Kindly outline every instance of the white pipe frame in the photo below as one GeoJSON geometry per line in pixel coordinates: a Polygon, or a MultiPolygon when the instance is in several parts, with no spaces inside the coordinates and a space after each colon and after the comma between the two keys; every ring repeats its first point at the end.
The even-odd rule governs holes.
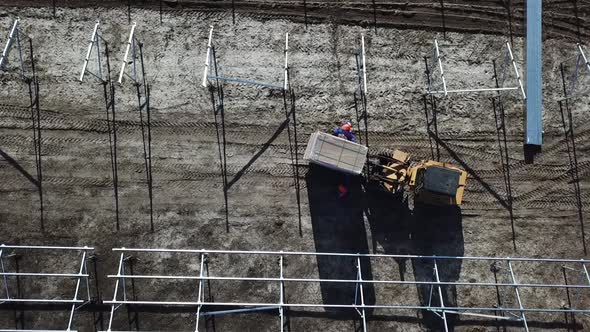
{"type": "MultiPolygon", "coordinates": [[[[589,260],[566,259],[475,257],[370,254],[296,252],[272,251],[250,251],[171,249],[136,249],[114,248],[113,251],[122,253],[117,274],[107,276],[117,280],[113,300],[103,302],[114,307],[126,304],[173,306],[195,306],[197,310],[197,324],[194,332],[198,332],[199,316],[208,314],[201,311],[203,306],[243,306],[247,309],[216,311],[211,314],[226,314],[240,312],[250,312],[262,310],[278,309],[282,331],[284,324],[284,308],[346,308],[355,309],[360,315],[363,321],[363,330],[367,332],[366,321],[366,309],[413,310],[428,310],[441,314],[446,330],[448,330],[446,318],[448,314],[463,315],[523,322],[528,330],[525,312],[544,313],[590,313],[590,308],[573,309],[569,308],[525,308],[520,297],[519,288],[549,288],[590,289],[590,275],[585,265],[589,260]],[[117,290],[120,282],[126,279],[178,279],[199,280],[198,298],[196,302],[127,300],[125,294],[123,300],[117,300],[117,290]],[[144,253],[161,253],[198,254],[201,258],[201,268],[198,276],[162,275],[125,275],[122,269],[123,255],[131,252],[144,253]],[[204,262],[208,254],[279,256],[279,277],[221,277],[204,275],[204,262]],[[283,275],[284,257],[299,256],[350,257],[356,259],[357,275],[355,279],[288,278],[283,275]],[[372,257],[395,258],[404,258],[433,261],[434,281],[364,280],[361,271],[361,258],[374,258],[372,257]],[[253,302],[208,302],[204,300],[204,288],[203,283],[207,280],[215,280],[276,283],[280,285],[277,303],[253,302]],[[584,285],[564,284],[532,284],[518,283],[511,262],[570,263],[582,264],[588,283],[584,285]],[[512,279],[512,283],[505,283],[446,281],[440,280],[439,269],[439,261],[453,261],[454,260],[496,261],[506,261],[512,279]],[[453,286],[510,287],[515,289],[519,307],[471,307],[447,306],[444,302],[442,286],[453,286]],[[440,305],[409,305],[365,304],[364,299],[364,284],[430,285],[437,288],[440,305]],[[350,304],[285,303],[283,287],[286,282],[313,283],[342,283],[355,284],[355,302],[350,304]],[[521,317],[508,317],[484,313],[485,311],[519,313],[521,317]],[[360,305],[358,302],[360,293],[360,305]]],[[[110,322],[113,320],[114,310],[111,310],[110,322]]]]}
{"type": "MultiPolygon", "coordinates": [[[[58,331],[77,332],[72,327],[75,313],[78,308],[90,302],[91,298],[90,296],[89,275],[87,271],[87,259],[89,251],[94,250],[94,248],[86,246],[82,247],[38,246],[26,246],[10,245],[0,244],[0,261],[1,273],[4,283],[4,289],[6,297],[0,299],[0,303],[20,303],[43,304],[54,304],[71,305],[69,312],[67,327],[65,330],[49,330],[43,329],[43,331],[58,331]],[[32,272],[6,272],[5,268],[3,255],[7,250],[22,251],[22,250],[45,251],[69,251],[80,252],[81,256],[78,271],[77,273],[50,273],[40,272],[36,273],[32,272]],[[73,299],[28,298],[15,298],[11,297],[8,285],[7,277],[27,277],[50,278],[73,278],[77,279],[73,299]],[[80,284],[84,281],[86,289],[86,299],[79,299],[80,289],[80,284]]],[[[0,332],[17,331],[24,331],[22,330],[0,329],[0,332]]],[[[32,331],[41,331],[39,330],[29,330],[32,331]]]]}
{"type": "MultiPolygon", "coordinates": [[[[204,270],[205,254],[201,254],[200,257],[200,267],[199,274],[201,279],[199,279],[198,297],[197,298],[198,302],[201,303],[205,301],[203,301],[204,295],[203,284],[204,270]]],[[[202,305],[198,305],[196,315],[196,323],[195,332],[199,332],[199,328],[200,314],[202,309],[202,305]]]]}
{"type": "Polygon", "coordinates": [[[366,65],[366,61],[365,44],[364,35],[361,34],[361,42],[362,56],[363,76],[363,88],[365,96],[367,95],[367,84],[366,65]]]}
{"type": "Polygon", "coordinates": [[[284,302],[284,291],[283,270],[283,256],[280,256],[279,261],[279,275],[280,281],[279,285],[280,289],[279,306],[280,326],[280,332],[284,332],[284,327],[285,323],[284,316],[284,310],[283,306],[284,302]]]}
{"type": "MultiPolygon", "coordinates": [[[[524,327],[527,332],[529,332],[529,329],[525,313],[523,310],[524,309],[520,295],[518,285],[515,285],[514,288],[518,304],[520,309],[521,319],[523,321],[524,327]]],[[[513,270],[512,265],[510,261],[507,262],[512,282],[515,284],[519,284],[518,283],[513,270]]]]}
{"type": "Polygon", "coordinates": [[[362,320],[363,332],[368,332],[367,327],[366,314],[364,296],[363,280],[362,276],[361,267],[360,257],[357,257],[356,263],[357,271],[357,281],[355,289],[355,305],[357,304],[357,296],[356,292],[358,291],[360,294],[361,306],[361,311],[355,306],[355,310],[360,314],[362,320]]]}
{"type": "MultiPolygon", "coordinates": [[[[507,52],[515,74],[518,83],[518,87],[479,88],[455,89],[448,89],[442,63],[441,56],[437,39],[434,39],[433,57],[431,61],[432,62],[436,61],[440,72],[440,76],[442,83],[443,90],[432,90],[432,70],[430,69],[434,64],[429,64],[429,68],[428,72],[429,78],[429,85],[427,89],[427,94],[443,94],[445,98],[450,93],[472,93],[499,92],[516,90],[520,90],[524,101],[526,99],[526,95],[519,70],[515,60],[509,42],[506,43],[507,52]]],[[[590,69],[590,64],[588,64],[588,68],[590,69]]]]}
{"type": "Polygon", "coordinates": [[[442,81],[444,94],[445,98],[448,94],[445,76],[444,77],[444,72],[442,64],[442,62],[440,54],[439,47],[437,39],[434,40],[435,48],[435,52],[440,72],[440,74],[442,81]]]}
{"type": "Polygon", "coordinates": [[[433,265],[434,274],[436,279],[439,297],[440,305],[443,309],[442,310],[442,317],[445,330],[445,332],[449,332],[448,326],[446,312],[444,309],[445,308],[444,301],[442,293],[441,283],[436,259],[433,260],[434,266],[433,265]]]}
{"type": "Polygon", "coordinates": [[[18,27],[20,20],[21,19],[17,17],[14,22],[9,35],[8,39],[1,56],[0,57],[0,71],[3,67],[4,61],[6,60],[9,54],[12,44],[14,41],[16,32],[18,35],[18,27]]]}
{"type": "Polygon", "coordinates": [[[288,72],[289,68],[288,61],[289,39],[289,34],[286,32],[285,39],[284,57],[283,76],[283,82],[280,84],[274,84],[236,78],[225,77],[213,75],[212,76],[211,69],[212,62],[216,63],[215,57],[212,52],[213,52],[214,48],[212,39],[214,26],[210,26],[206,55],[201,86],[207,88],[210,83],[209,79],[214,79],[220,81],[239,83],[265,87],[287,91],[289,90],[289,74],[288,72]]]}
{"type": "Polygon", "coordinates": [[[129,61],[128,62],[129,51],[133,45],[133,57],[132,61],[135,69],[135,61],[136,63],[135,54],[135,39],[134,34],[137,23],[133,22],[130,32],[126,47],[125,53],[122,62],[121,69],[118,80],[119,85],[123,83],[123,77],[125,74],[132,79],[134,83],[138,84],[136,77],[132,77],[128,74],[126,74],[125,70],[127,65],[129,61]]]}
{"type": "Polygon", "coordinates": [[[94,27],[92,35],[90,39],[89,44],[87,51],[86,56],[83,63],[82,69],[79,80],[81,82],[83,82],[84,77],[87,72],[92,75],[98,79],[103,83],[106,82],[102,75],[102,66],[100,54],[100,41],[99,28],[101,22],[97,21],[94,27]],[[95,45],[97,49],[97,59],[98,75],[94,73],[87,70],[88,65],[91,54],[95,45]]]}
{"type": "MultiPolygon", "coordinates": [[[[108,327],[107,331],[111,331],[112,327],[113,317],[114,319],[114,313],[120,306],[121,305],[112,304],[111,306],[110,319],[109,317],[108,327]]],[[[117,275],[123,275],[123,270],[124,255],[123,251],[120,255],[117,275]]],[[[117,278],[115,284],[114,294],[113,297],[113,301],[117,301],[117,294],[119,289],[119,285],[122,279],[121,278],[117,278]]],[[[107,303],[107,300],[102,302],[107,303]]],[[[125,281],[126,280],[123,280],[123,285],[125,281]]],[[[126,299],[126,296],[123,298],[126,299]]]]}
{"type": "Polygon", "coordinates": [[[202,82],[202,86],[206,88],[208,85],[208,79],[210,68],[211,55],[212,45],[212,39],[214,26],[212,25],[211,24],[210,28],[207,46],[206,58],[204,68],[203,78],[202,82]]]}
{"type": "Polygon", "coordinates": [[[289,40],[289,33],[286,33],[285,38],[285,47],[284,54],[285,58],[284,63],[284,85],[283,89],[286,91],[290,90],[289,89],[289,81],[288,72],[289,68],[288,63],[289,40]]]}
{"type": "Polygon", "coordinates": [[[513,55],[509,42],[506,42],[506,44],[510,57],[514,70],[516,77],[518,81],[519,85],[523,98],[523,100],[526,100],[527,98],[523,85],[520,73],[513,55]]]}

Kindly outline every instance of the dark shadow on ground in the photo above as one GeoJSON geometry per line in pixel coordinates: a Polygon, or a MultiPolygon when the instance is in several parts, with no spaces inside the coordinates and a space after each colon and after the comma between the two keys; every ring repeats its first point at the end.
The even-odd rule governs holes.
{"type": "MultiPolygon", "coordinates": [[[[363,217],[363,194],[360,176],[347,176],[342,173],[311,164],[306,177],[311,219],[316,252],[369,253],[369,249],[363,217]],[[340,198],[337,188],[339,184],[346,184],[350,192],[345,196],[340,198]]],[[[344,279],[357,280],[356,257],[339,257],[317,256],[319,277],[323,279],[344,279]]],[[[355,300],[355,284],[335,283],[324,282],[320,284],[323,304],[352,304],[355,300]]],[[[364,296],[365,304],[375,304],[374,288],[368,284],[364,284],[364,296]]],[[[361,258],[361,270],[363,279],[373,279],[369,260],[361,258]]],[[[357,313],[352,310],[348,310],[351,318],[359,317],[357,313]]],[[[343,309],[327,310],[331,312],[348,311],[343,309]]]]}
{"type": "MultiPolygon", "coordinates": [[[[432,206],[420,204],[415,204],[411,227],[413,254],[427,256],[464,256],[464,241],[462,227],[462,219],[460,207],[454,206],[432,206]]],[[[462,260],[452,260],[438,259],[436,262],[440,281],[450,282],[459,280],[462,264],[462,260]]],[[[412,259],[415,281],[435,281],[434,260],[430,259],[412,259]]],[[[432,287],[428,285],[416,286],[421,305],[441,306],[438,287],[432,287]]],[[[423,321],[426,327],[434,331],[444,330],[443,320],[433,312],[425,310],[422,313],[423,321]]],[[[457,294],[456,286],[444,285],[441,288],[444,307],[457,307],[457,302],[456,298],[457,294]]],[[[453,331],[459,320],[457,315],[446,314],[449,331],[453,331]]]]}
{"type": "MultiPolygon", "coordinates": [[[[374,183],[368,183],[366,187],[366,208],[365,213],[369,221],[372,237],[372,244],[373,252],[379,252],[378,246],[381,246],[384,253],[398,255],[412,254],[411,231],[411,221],[412,216],[408,204],[407,199],[403,197],[403,193],[399,193],[394,195],[386,191],[380,186],[374,183]]],[[[400,258],[395,261],[397,261],[400,273],[399,280],[405,280],[406,258],[400,258]]]]}
{"type": "MultiPolygon", "coordinates": [[[[370,225],[373,242],[373,249],[376,253],[379,245],[385,254],[402,255],[407,254],[429,256],[464,256],[464,241],[462,229],[462,220],[460,208],[455,206],[434,206],[416,203],[412,212],[409,207],[407,198],[402,193],[394,195],[385,191],[375,184],[369,184],[366,191],[367,195],[367,206],[366,213],[370,225]]],[[[460,274],[462,261],[458,260],[448,260],[438,259],[437,264],[440,281],[458,281],[460,274]]],[[[411,263],[415,281],[435,281],[433,260],[412,259],[411,263]]],[[[416,286],[421,305],[439,306],[439,296],[437,286],[432,291],[432,299],[429,285],[416,286]]],[[[424,310],[421,313],[423,325],[433,331],[445,331],[442,319],[432,312],[424,310]]],[[[455,286],[441,286],[444,306],[457,306],[456,296],[457,291],[455,286]]],[[[399,280],[405,280],[406,259],[401,258],[396,260],[398,264],[400,273],[399,280]]],[[[447,320],[450,332],[458,322],[457,316],[447,313],[447,320]]]]}
{"type": "Polygon", "coordinates": [[[30,182],[36,187],[39,188],[39,181],[32,175],[28,172],[14,159],[8,154],[1,149],[0,150],[0,156],[4,159],[30,182]]]}

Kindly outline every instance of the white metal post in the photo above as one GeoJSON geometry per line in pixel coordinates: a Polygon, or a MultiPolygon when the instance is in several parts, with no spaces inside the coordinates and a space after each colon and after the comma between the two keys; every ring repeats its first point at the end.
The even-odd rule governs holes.
{"type": "Polygon", "coordinates": [[[446,312],[444,309],[445,308],[440,281],[439,273],[436,259],[433,260],[434,264],[434,271],[438,289],[439,296],[440,306],[442,309],[442,317],[444,325],[445,331],[448,332],[448,328],[446,312]]]}
{"type": "Polygon", "coordinates": [[[7,277],[3,274],[6,272],[5,269],[3,261],[3,256],[2,258],[3,251],[4,250],[0,249],[0,266],[2,271],[3,277],[4,286],[6,294],[6,298],[10,300],[10,296],[8,286],[7,277]]]}
{"type": "MultiPolygon", "coordinates": [[[[126,49],[122,63],[121,69],[118,81],[119,84],[122,84],[123,78],[123,74],[124,76],[126,66],[128,62],[128,55],[134,39],[134,33],[136,26],[136,22],[134,22],[131,27],[131,29],[128,41],[126,47],[126,49]]],[[[135,59],[132,60],[135,61],[135,59]]]]}
{"type": "Polygon", "coordinates": [[[367,84],[366,69],[365,50],[364,35],[361,35],[362,51],[362,56],[363,76],[363,85],[364,93],[366,96],[367,92],[367,84]]]}
{"type": "Polygon", "coordinates": [[[210,60],[212,44],[212,36],[214,27],[212,24],[210,27],[208,42],[207,47],[206,58],[203,77],[202,86],[207,88],[208,76],[210,68],[210,60]]]}
{"type": "Polygon", "coordinates": [[[7,58],[14,39],[14,33],[18,31],[18,27],[20,20],[18,17],[15,20],[4,49],[0,58],[0,69],[2,69],[4,61],[7,58]]]}
{"type": "Polygon", "coordinates": [[[204,295],[203,288],[204,266],[205,258],[205,254],[201,254],[200,257],[200,264],[198,294],[198,298],[197,302],[199,303],[197,307],[195,332],[199,332],[199,328],[200,314],[202,307],[203,299],[204,295]]]}
{"type": "Polygon", "coordinates": [[[283,88],[286,92],[287,91],[289,87],[288,76],[288,60],[289,40],[289,33],[286,33],[285,38],[285,49],[284,53],[285,53],[284,73],[284,86],[283,88]]]}
{"type": "Polygon", "coordinates": [[[436,57],[437,59],[440,71],[440,75],[442,80],[444,93],[445,97],[447,96],[447,89],[446,82],[443,69],[441,58],[437,39],[434,40],[435,46],[436,57]]]}
{"type": "Polygon", "coordinates": [[[357,278],[360,283],[357,283],[358,287],[360,291],[361,309],[361,315],[363,327],[363,332],[367,332],[366,312],[365,307],[364,296],[363,281],[362,277],[361,266],[360,257],[357,257],[357,278]]]}
{"type": "Polygon", "coordinates": [[[581,44],[579,43],[577,43],[577,47],[579,52],[582,56],[584,60],[585,65],[587,66],[590,71],[590,64],[587,59],[584,52],[581,44]]]}
{"type": "MultiPolygon", "coordinates": [[[[115,304],[112,304],[108,327],[107,331],[111,331],[112,327],[112,324],[115,310],[119,307],[115,304]]],[[[119,262],[119,264],[117,272],[117,276],[119,276],[120,277],[123,269],[124,252],[121,252],[119,262]]],[[[114,302],[117,301],[117,295],[121,279],[122,278],[117,278],[115,284],[113,299],[114,302]]],[[[123,278],[123,283],[124,285],[125,281],[123,278]]]]}
{"type": "Polygon", "coordinates": [[[279,307],[280,323],[280,332],[284,332],[284,311],[283,307],[284,301],[284,292],[283,271],[283,256],[280,256],[279,260],[280,272],[280,285],[279,283],[280,291],[279,307]]]}
{"type": "Polygon", "coordinates": [[[521,76],[519,73],[519,71],[512,52],[509,41],[508,43],[507,41],[506,45],[508,49],[511,61],[517,78],[521,91],[524,100],[525,99],[526,101],[526,94],[522,83],[521,76]]]}
{"type": "MultiPolygon", "coordinates": [[[[81,73],[79,80],[82,82],[89,62],[89,58],[91,54],[94,45],[96,41],[95,41],[100,23],[98,20],[94,27],[92,35],[90,41],[85,59],[83,65],[81,73]]],[[[100,69],[100,62],[99,64],[98,63],[100,69]]],[[[102,77],[99,78],[102,80],[102,77]]]]}
{"type": "Polygon", "coordinates": [[[523,312],[524,307],[523,307],[518,287],[518,283],[515,277],[511,263],[510,259],[508,257],[507,261],[512,281],[515,285],[514,287],[519,307],[521,310],[521,316],[524,326],[525,330],[528,332],[529,330],[528,325],[524,311],[523,312]]]}
{"type": "MultiPolygon", "coordinates": [[[[74,295],[73,300],[76,301],[78,296],[81,280],[84,270],[85,263],[86,257],[86,251],[83,251],[79,271],[79,276],[78,276],[74,295]]],[[[76,307],[76,303],[72,303],[67,329],[67,331],[71,331],[71,328],[76,307]]]]}
{"type": "Polygon", "coordinates": [[[583,270],[589,285],[590,285],[590,273],[589,273],[587,268],[585,264],[582,261],[581,265],[582,263],[583,270]]]}

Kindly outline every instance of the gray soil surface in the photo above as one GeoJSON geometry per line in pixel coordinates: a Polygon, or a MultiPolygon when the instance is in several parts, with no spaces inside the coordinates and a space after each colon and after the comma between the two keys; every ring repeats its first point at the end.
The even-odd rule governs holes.
{"type": "MultiPolygon", "coordinates": [[[[403,200],[381,195],[353,180],[349,197],[338,200],[335,186],[342,180],[337,174],[307,165],[301,160],[309,134],[317,130],[329,130],[345,119],[354,119],[355,54],[362,33],[366,38],[370,150],[373,154],[399,149],[409,152],[415,160],[432,158],[433,142],[427,134],[422,95],[426,88],[423,57],[431,54],[434,37],[438,37],[450,89],[494,86],[492,60],[502,63],[508,34],[507,14],[498,2],[451,1],[447,4],[446,37],[441,33],[439,1],[417,1],[405,6],[377,0],[379,28],[374,32],[370,2],[310,2],[310,24],[305,27],[300,2],[269,5],[267,1],[237,1],[236,24],[232,24],[231,1],[185,1],[165,11],[161,25],[156,1],[135,4],[130,13],[144,46],[147,77],[151,91],[155,232],[150,231],[148,197],[136,96],[131,82],[117,87],[118,144],[121,230],[115,228],[111,167],[102,86],[90,79],[81,84],[78,79],[94,21],[101,19],[104,38],[109,42],[113,71],[118,71],[129,29],[126,7],[107,0],[102,7],[71,0],[59,5],[54,18],[48,1],[6,0],[0,8],[0,42],[3,46],[14,16],[21,16],[22,30],[33,38],[40,87],[45,213],[45,231],[40,230],[38,192],[22,173],[36,174],[27,86],[19,79],[14,51],[8,72],[0,75],[0,214],[0,242],[8,244],[95,246],[98,259],[98,283],[102,298],[112,297],[115,282],[105,277],[116,272],[117,258],[110,248],[125,247],[353,252],[469,256],[584,258],[578,207],[572,183],[558,100],[562,95],[559,63],[574,57],[576,32],[588,39],[587,2],[577,1],[577,20],[571,2],[547,1],[543,61],[544,80],[544,146],[532,165],[525,163],[523,153],[523,100],[516,91],[504,98],[513,200],[514,242],[490,95],[457,94],[442,102],[437,126],[441,160],[466,168],[470,175],[461,209],[410,209],[403,200]],[[262,87],[224,84],[229,193],[229,231],[227,231],[215,125],[209,92],[200,86],[210,24],[215,26],[214,38],[220,70],[224,76],[281,84],[285,32],[290,34],[291,85],[295,94],[301,182],[301,212],[299,216],[291,163],[289,134],[294,123],[286,124],[282,94],[262,87]]],[[[583,215],[587,215],[590,184],[590,116],[587,96],[570,103],[575,125],[583,215]]],[[[291,331],[347,331],[359,326],[354,312],[294,309],[290,317],[291,331]]],[[[373,311],[369,331],[408,331],[441,330],[440,322],[424,313],[373,311]]],[[[353,260],[288,259],[285,273],[293,277],[340,277],[354,273],[353,260]]],[[[212,255],[211,275],[277,276],[276,259],[247,257],[239,261],[212,255]]],[[[198,274],[198,258],[163,254],[136,258],[137,273],[198,274]]],[[[276,301],[276,285],[212,282],[211,289],[217,300],[276,301]]],[[[351,288],[309,284],[287,286],[287,302],[334,302],[351,303],[351,288]]],[[[196,300],[196,286],[190,282],[137,282],[137,296],[142,299],[196,300]]],[[[376,278],[421,279],[428,268],[418,261],[375,260],[362,269],[376,278]]],[[[216,331],[269,331],[279,329],[276,313],[216,317],[216,331]]],[[[140,313],[138,321],[143,330],[194,330],[194,313],[140,313]]],[[[489,263],[464,262],[443,267],[443,278],[451,280],[494,282],[489,263]]],[[[557,331],[590,330],[590,319],[577,315],[574,328],[563,314],[530,314],[531,329],[557,331]]],[[[377,286],[369,291],[374,302],[418,304],[424,300],[424,289],[377,286]]],[[[22,271],[76,271],[75,257],[52,255],[20,261],[22,271]]],[[[515,265],[522,282],[564,283],[560,266],[515,265]]],[[[458,305],[493,306],[498,301],[494,289],[463,287],[449,293],[458,305]]],[[[53,280],[23,282],[25,297],[70,296],[74,285],[53,280]]],[[[568,302],[564,290],[527,290],[521,291],[525,305],[560,307],[568,302]]],[[[62,328],[67,317],[53,312],[25,312],[26,328],[62,328]]],[[[453,322],[455,331],[497,331],[497,321],[464,317],[453,322]]],[[[522,1],[515,1],[514,56],[523,73],[522,1]]],[[[81,312],[75,321],[78,331],[93,331],[93,313],[81,312]]],[[[583,290],[574,294],[577,307],[590,308],[590,292],[583,290]]],[[[0,327],[13,328],[15,319],[11,311],[0,311],[0,327]]],[[[118,330],[131,329],[123,308],[113,323],[118,330]]],[[[501,294],[505,305],[517,306],[512,288],[501,294]]],[[[568,281],[581,284],[580,273],[571,272],[568,281]]],[[[504,266],[498,278],[510,283],[504,266]]],[[[590,87],[589,79],[582,77],[579,88],[590,87]]],[[[523,329],[519,324],[507,324],[506,330],[523,329]]],[[[513,77],[506,84],[517,86],[513,77]]]]}

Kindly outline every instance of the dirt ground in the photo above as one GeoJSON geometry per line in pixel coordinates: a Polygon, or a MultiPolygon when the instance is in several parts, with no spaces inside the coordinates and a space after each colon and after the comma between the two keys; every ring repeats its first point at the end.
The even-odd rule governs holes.
{"type": "MultiPolygon", "coordinates": [[[[570,71],[578,34],[588,40],[588,3],[551,1],[546,4],[543,63],[544,87],[544,145],[533,164],[525,164],[523,152],[523,102],[518,92],[508,92],[504,100],[513,202],[513,218],[506,207],[506,194],[491,94],[459,94],[439,101],[438,138],[428,137],[422,96],[427,86],[423,56],[430,56],[435,36],[439,40],[449,89],[493,87],[493,60],[503,61],[505,44],[509,39],[508,17],[499,2],[447,2],[444,36],[438,1],[418,1],[408,4],[378,1],[376,33],[370,2],[309,2],[309,24],[305,26],[300,2],[237,1],[234,25],[229,1],[185,1],[164,11],[161,24],[157,2],[134,3],[130,13],[143,47],[151,93],[155,231],[151,233],[141,134],[135,90],[129,81],[116,88],[121,229],[116,232],[108,137],[102,86],[89,77],[81,84],[78,79],[94,22],[100,18],[104,38],[110,43],[113,72],[118,71],[129,29],[126,7],[109,0],[101,6],[75,1],[59,2],[54,18],[49,1],[6,0],[0,7],[0,42],[3,46],[14,17],[20,16],[23,31],[32,37],[40,80],[45,230],[40,229],[38,191],[22,173],[36,174],[27,86],[19,78],[13,52],[8,72],[0,75],[0,240],[5,244],[95,246],[100,296],[111,299],[115,283],[105,277],[116,272],[117,258],[110,248],[123,247],[355,252],[465,256],[585,258],[579,214],[588,215],[590,159],[588,97],[580,97],[570,103],[574,120],[582,205],[579,209],[574,192],[558,100],[563,94],[558,64],[565,62],[570,71]],[[309,134],[317,130],[329,130],[345,119],[354,119],[355,59],[361,34],[366,35],[369,143],[372,154],[400,149],[410,152],[415,160],[435,158],[437,141],[441,159],[467,169],[470,175],[461,209],[413,210],[401,198],[384,196],[354,179],[347,199],[337,199],[338,174],[308,165],[301,160],[309,134]],[[286,123],[282,94],[270,89],[229,83],[224,84],[228,174],[229,232],[226,221],[215,124],[209,92],[200,85],[210,24],[214,26],[214,42],[221,75],[282,85],[285,33],[289,32],[291,84],[295,97],[300,167],[301,217],[298,208],[290,153],[293,122],[286,123]]],[[[290,331],[349,331],[359,327],[356,312],[294,309],[290,311],[290,331]]],[[[424,313],[412,311],[394,313],[375,310],[369,320],[369,331],[440,331],[440,321],[424,313]]],[[[293,258],[288,261],[287,272],[290,276],[337,278],[355,273],[353,261],[293,258]]],[[[221,257],[211,257],[211,275],[277,275],[276,260],[251,256],[237,262],[221,257]]],[[[351,288],[306,284],[286,287],[287,302],[350,302],[351,288]]],[[[374,260],[363,265],[363,272],[379,278],[421,279],[430,267],[416,261],[374,260]]],[[[276,301],[276,286],[214,282],[211,289],[216,299],[276,301]]],[[[137,256],[136,271],[197,274],[198,260],[169,255],[137,256]]],[[[275,313],[216,317],[216,331],[267,331],[279,329],[275,313]]],[[[139,312],[137,321],[142,330],[194,330],[194,312],[179,313],[139,312]]],[[[137,298],[196,299],[194,283],[137,283],[137,298]]],[[[578,316],[529,314],[530,329],[558,331],[590,330],[590,319],[578,316]]],[[[423,288],[376,286],[366,292],[373,303],[422,303],[425,297],[423,288]]],[[[494,282],[488,263],[465,262],[442,267],[444,278],[451,280],[494,282]]],[[[20,261],[22,271],[76,271],[75,257],[53,255],[20,261]]],[[[516,265],[521,282],[564,283],[560,266],[516,265]]],[[[446,290],[451,301],[464,305],[496,305],[496,292],[470,287],[446,290]]],[[[49,279],[46,283],[22,281],[25,296],[70,296],[74,285],[49,279]]],[[[494,320],[463,317],[452,321],[455,331],[522,330],[519,324],[503,325],[494,320]]],[[[560,307],[568,302],[564,291],[528,290],[521,294],[526,305],[560,307]]],[[[67,318],[58,312],[25,312],[25,328],[62,328],[67,318]]],[[[513,53],[523,74],[522,1],[514,1],[513,53]]],[[[78,331],[92,331],[97,313],[80,312],[75,321],[78,331]]],[[[115,318],[113,329],[133,329],[123,308],[115,318]]],[[[1,310],[0,328],[15,328],[12,310],[1,310]]],[[[590,309],[590,292],[581,289],[576,295],[577,307],[590,309]]],[[[517,306],[512,289],[501,295],[506,303],[517,306]]],[[[580,90],[590,86],[588,77],[580,77],[580,90]]],[[[571,272],[569,282],[584,282],[571,272]]],[[[510,283],[504,267],[499,278],[510,283]]],[[[8,269],[15,269],[14,261],[6,259],[8,269]]],[[[513,76],[506,85],[517,86],[513,76]]]]}

